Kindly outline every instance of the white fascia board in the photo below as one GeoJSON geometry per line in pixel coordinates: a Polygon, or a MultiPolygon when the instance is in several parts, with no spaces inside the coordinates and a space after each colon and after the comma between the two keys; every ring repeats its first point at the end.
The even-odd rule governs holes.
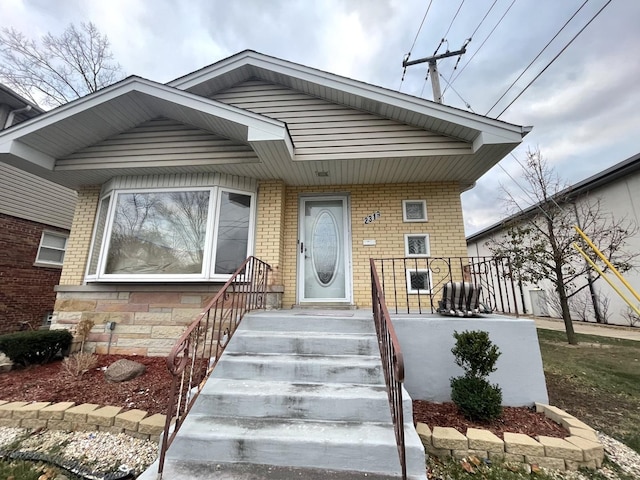
{"type": "Polygon", "coordinates": [[[55,166],[55,158],[45,154],[17,140],[9,140],[0,144],[0,154],[9,154],[31,163],[47,170],[53,171],[55,166]]]}
{"type": "MultiPolygon", "coordinates": [[[[137,92],[200,111],[251,128],[257,128],[267,130],[280,130],[286,133],[286,125],[280,121],[213,100],[207,99],[194,94],[176,89],[138,77],[133,77],[77,100],[71,102],[10,129],[5,132],[0,133],[0,141],[5,139],[10,140],[19,138],[61,121],[74,115],[91,109],[128,93],[137,92]]],[[[237,139],[244,141],[248,139],[237,139]]]]}
{"type": "Polygon", "coordinates": [[[267,141],[276,141],[283,142],[290,159],[294,159],[294,146],[288,130],[286,129],[276,131],[272,129],[268,131],[263,129],[249,127],[247,136],[247,140],[251,145],[255,142],[267,141]]]}
{"type": "Polygon", "coordinates": [[[441,104],[422,99],[391,90],[308,67],[251,51],[247,51],[228,58],[192,74],[172,81],[168,85],[183,90],[191,88],[212,78],[218,77],[243,66],[249,65],[262,69],[289,76],[305,81],[386,104],[469,128],[478,132],[484,132],[508,137],[512,134],[519,135],[519,142],[530,131],[530,127],[524,127],[485,117],[441,104]]]}
{"type": "Polygon", "coordinates": [[[474,140],[472,146],[472,152],[477,153],[480,148],[486,145],[491,145],[518,144],[522,142],[522,138],[516,134],[513,133],[509,135],[498,135],[491,133],[483,131],[478,134],[474,140]]]}

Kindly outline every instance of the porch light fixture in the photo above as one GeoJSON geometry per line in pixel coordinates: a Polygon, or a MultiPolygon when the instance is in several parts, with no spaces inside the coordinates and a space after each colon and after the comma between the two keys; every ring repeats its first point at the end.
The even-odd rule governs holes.
{"type": "Polygon", "coordinates": [[[327,171],[317,171],[315,172],[318,177],[327,177],[329,176],[329,172],[327,171]]]}

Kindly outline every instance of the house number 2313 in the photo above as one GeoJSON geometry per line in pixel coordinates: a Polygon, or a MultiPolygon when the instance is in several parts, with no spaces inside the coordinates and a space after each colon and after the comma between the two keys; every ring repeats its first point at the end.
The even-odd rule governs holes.
{"type": "Polygon", "coordinates": [[[369,224],[377,220],[381,217],[381,213],[378,211],[364,217],[364,224],[369,224]]]}

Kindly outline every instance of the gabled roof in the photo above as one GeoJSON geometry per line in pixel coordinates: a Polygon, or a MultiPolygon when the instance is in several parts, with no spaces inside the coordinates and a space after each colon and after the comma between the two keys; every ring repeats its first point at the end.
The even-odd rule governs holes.
{"type": "Polygon", "coordinates": [[[66,157],[77,151],[132,128],[143,122],[160,117],[170,118],[251,146],[260,158],[268,160],[272,154],[292,158],[293,146],[285,124],[280,121],[135,76],[131,76],[113,85],[57,108],[0,133],[0,160],[71,188],[76,188],[84,184],[101,184],[118,173],[110,170],[83,170],[82,174],[75,175],[67,170],[57,170],[56,160],[66,157]]]}
{"type": "MultiPolygon", "coordinates": [[[[570,201],[590,192],[602,187],[636,172],[640,171],[640,153],[631,157],[568,187],[555,194],[553,198],[558,201],[570,201]]],[[[467,242],[475,242],[485,237],[500,231],[508,225],[520,219],[524,219],[533,215],[538,211],[540,206],[545,206],[541,203],[536,203],[517,213],[503,219],[498,222],[471,235],[466,238],[467,242]]]]}
{"type": "Polygon", "coordinates": [[[255,77],[283,85],[319,98],[375,114],[473,143],[475,150],[486,144],[509,142],[519,143],[525,135],[531,131],[531,127],[522,127],[452,107],[323,71],[249,50],[246,50],[167,83],[167,85],[207,97],[241,82],[255,77]]]}
{"type": "Polygon", "coordinates": [[[530,129],[325,72],[251,51],[245,51],[163,85],[138,77],[130,77],[116,84],[43,114],[0,134],[0,160],[73,189],[88,184],[100,184],[117,175],[136,175],[210,171],[257,178],[278,178],[297,184],[360,183],[435,180],[429,174],[434,165],[447,165],[448,176],[436,180],[458,182],[465,190],[521,142],[530,129]],[[400,153],[388,158],[381,154],[367,156],[367,152],[346,158],[323,159],[296,157],[295,145],[283,121],[210,99],[215,94],[247,80],[256,78],[292,89],[326,101],[465,142],[466,150],[454,154],[443,151],[400,153]],[[232,158],[206,164],[175,166],[141,162],[125,166],[115,163],[83,162],[83,156],[76,154],[156,118],[167,118],[250,147],[256,154],[256,160],[237,161],[232,158]],[[317,171],[337,171],[335,178],[318,178],[317,171]]]}

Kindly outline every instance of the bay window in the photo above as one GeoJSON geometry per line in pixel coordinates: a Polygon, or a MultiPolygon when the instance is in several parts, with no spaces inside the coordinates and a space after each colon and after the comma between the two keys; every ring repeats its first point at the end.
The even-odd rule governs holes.
{"type": "Polygon", "coordinates": [[[114,190],[102,197],[97,215],[92,248],[87,274],[87,281],[185,281],[226,280],[251,253],[254,217],[254,194],[249,192],[242,192],[216,186],[212,187],[169,189],[114,190]]]}

